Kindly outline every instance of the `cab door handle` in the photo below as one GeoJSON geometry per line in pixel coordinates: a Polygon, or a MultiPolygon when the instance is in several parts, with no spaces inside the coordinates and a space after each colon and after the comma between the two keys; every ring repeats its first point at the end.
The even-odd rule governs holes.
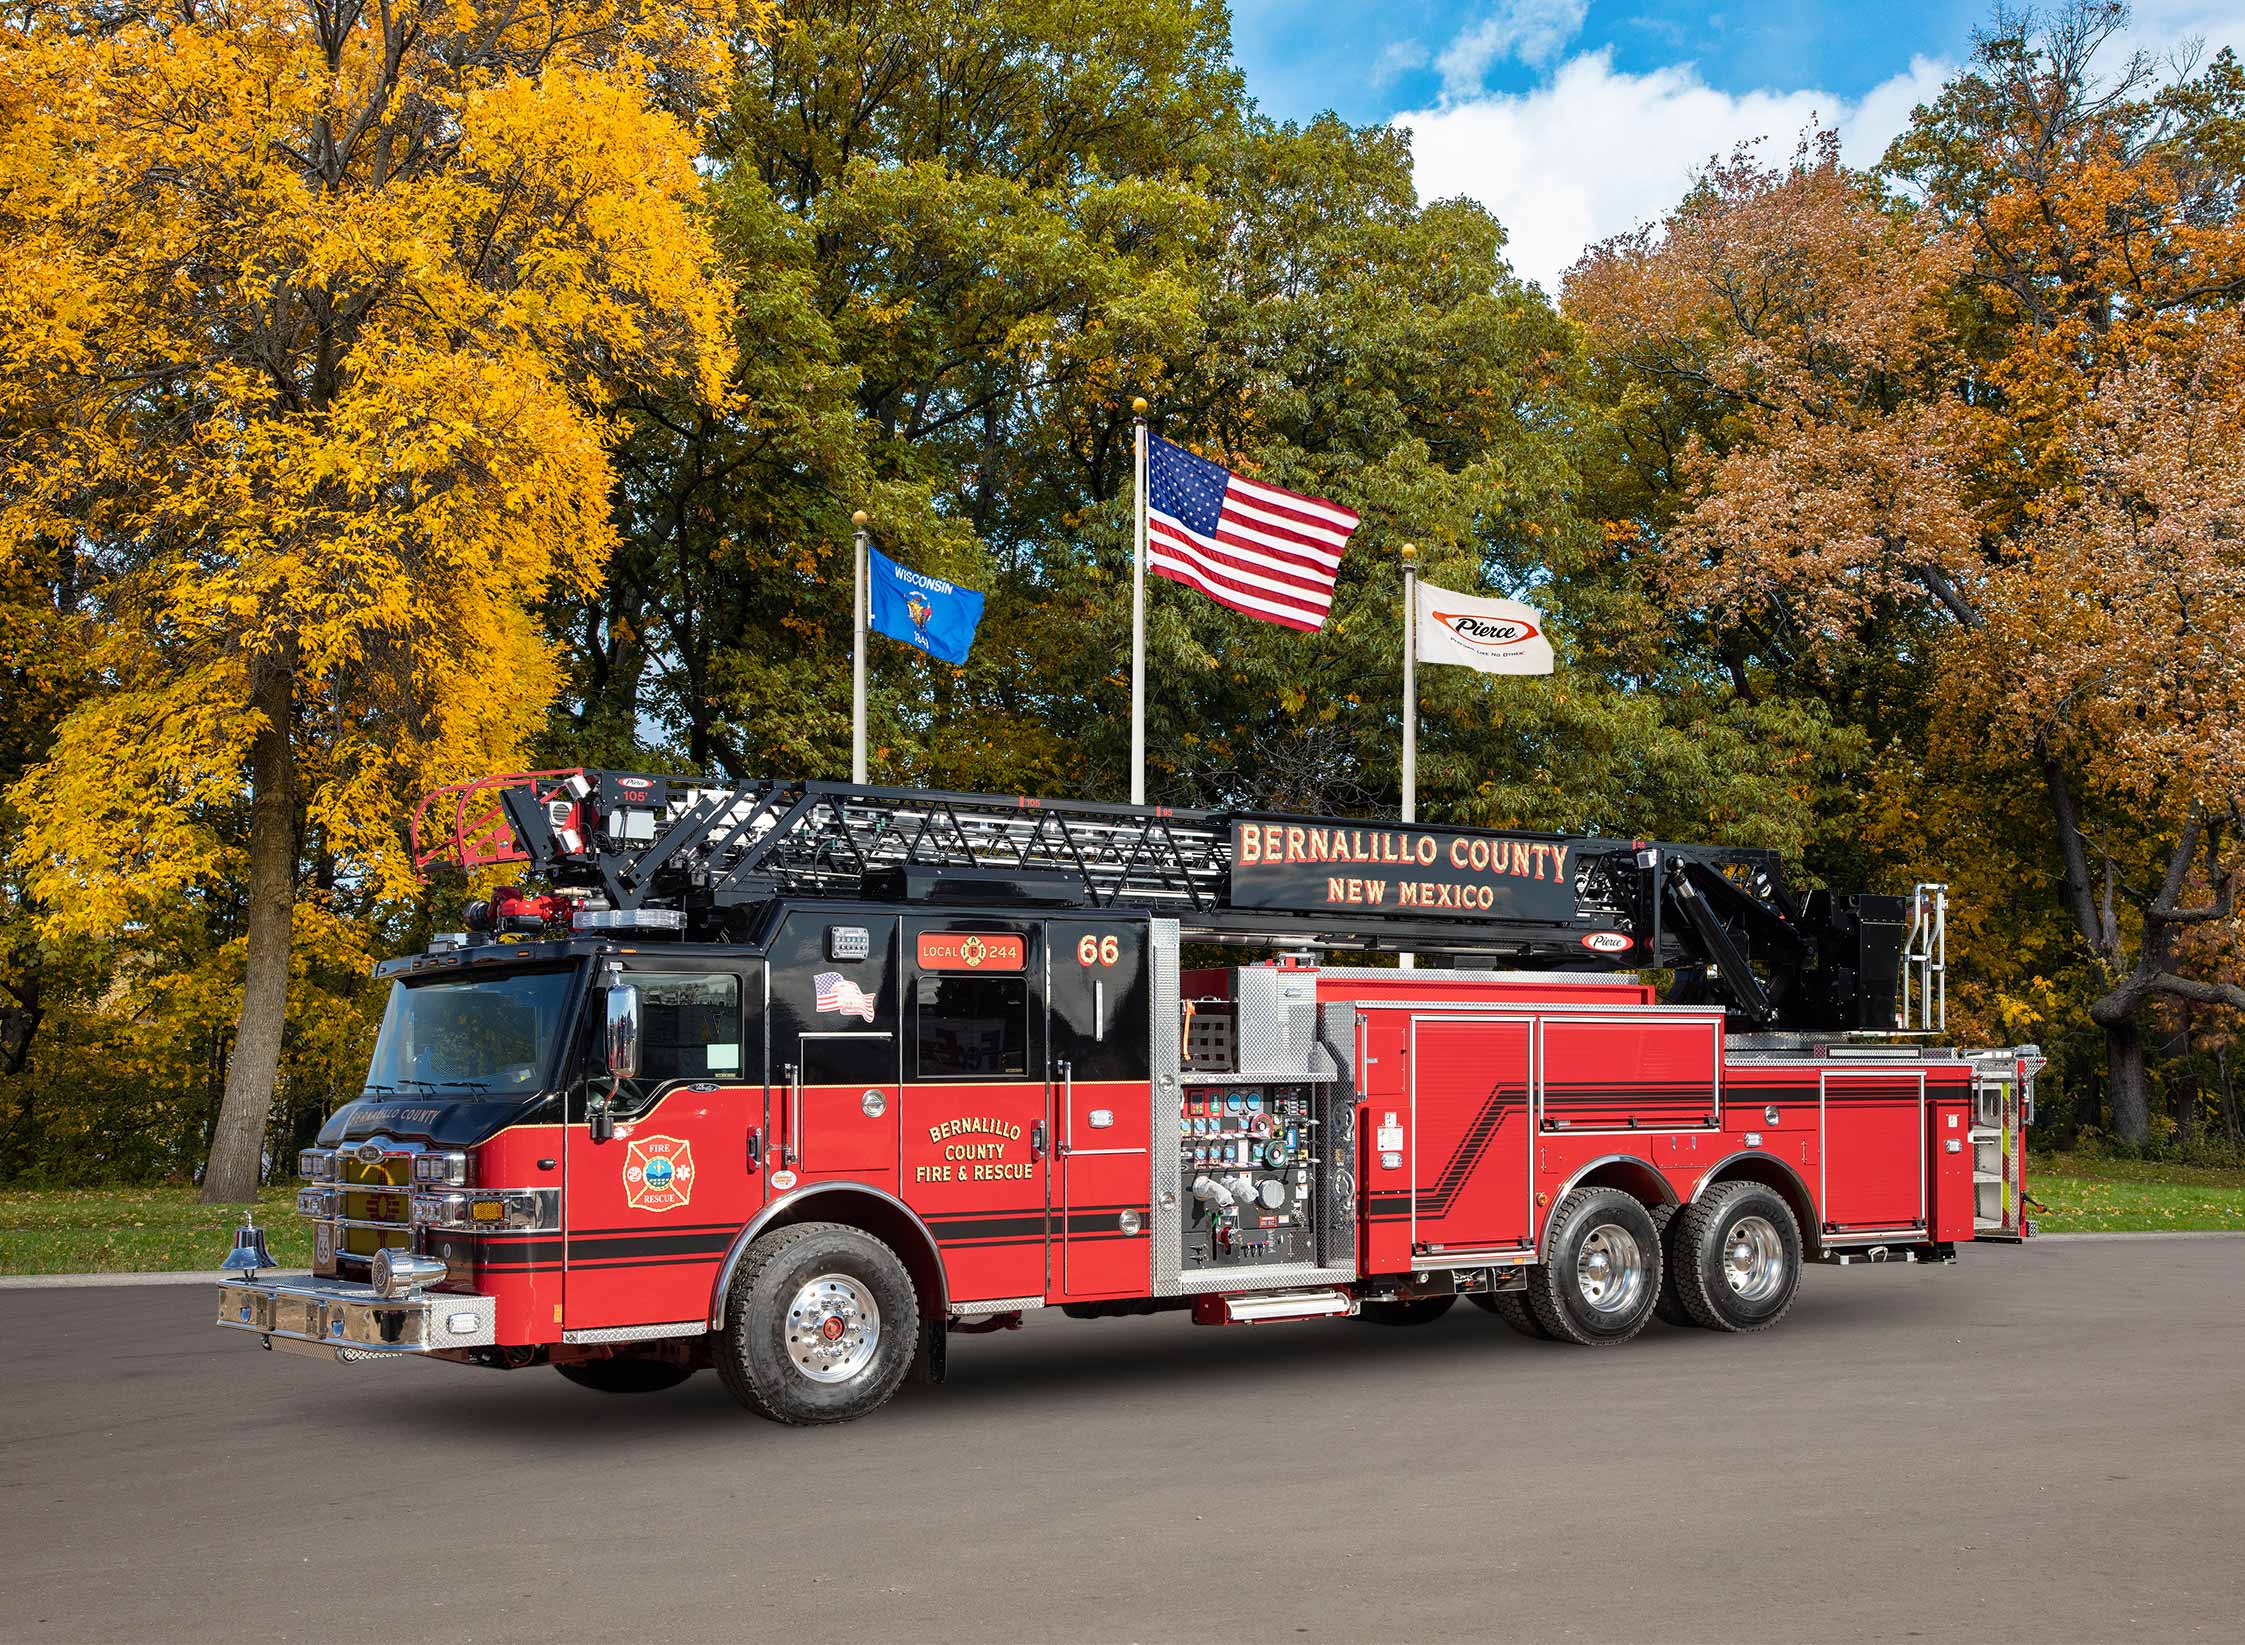
{"type": "Polygon", "coordinates": [[[760,1170],[762,1161],[762,1149],[760,1133],[757,1128],[749,1128],[746,1133],[746,1161],[748,1169],[752,1172],[760,1170]]]}
{"type": "Polygon", "coordinates": [[[1042,1120],[1037,1120],[1032,1127],[1030,1137],[1033,1161],[1043,1161],[1046,1150],[1046,1126],[1042,1120]]]}
{"type": "Polygon", "coordinates": [[[1063,1122],[1060,1128],[1056,1154],[1064,1159],[1070,1154],[1072,1147],[1073,1123],[1073,1096],[1072,1061],[1063,1060],[1058,1064],[1062,1080],[1061,1114],[1063,1122]]]}
{"type": "Polygon", "coordinates": [[[790,1064],[789,1069],[791,1080],[791,1094],[788,1109],[788,1126],[783,1164],[793,1167],[800,1159],[805,1118],[804,1113],[804,1082],[801,1064],[790,1064]]]}

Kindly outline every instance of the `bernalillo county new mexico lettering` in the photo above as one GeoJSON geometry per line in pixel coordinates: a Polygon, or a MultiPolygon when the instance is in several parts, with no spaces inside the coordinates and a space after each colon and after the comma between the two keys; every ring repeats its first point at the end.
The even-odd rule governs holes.
{"type": "MultiPolygon", "coordinates": [[[[1243,823],[1237,836],[1235,867],[1353,864],[1431,868],[1445,860],[1453,871],[1563,882],[1569,847],[1563,843],[1466,836],[1441,837],[1413,832],[1243,823]]],[[[1328,902],[1381,903],[1392,882],[1398,906],[1493,908],[1493,886],[1382,877],[1332,876],[1327,883],[1328,902]]]]}

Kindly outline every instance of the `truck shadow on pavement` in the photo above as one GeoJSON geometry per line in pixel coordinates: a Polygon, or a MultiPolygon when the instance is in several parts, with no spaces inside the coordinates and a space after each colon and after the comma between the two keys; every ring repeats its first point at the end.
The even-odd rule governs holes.
{"type": "MultiPolygon", "coordinates": [[[[1245,1387],[1307,1399],[1361,1397],[1374,1379],[1403,1377],[1420,1386],[1486,1377],[1517,1380],[1517,1392],[1575,1386],[1592,1371],[1631,1385],[1662,1384],[1746,1357],[1766,1365],[1773,1347],[1817,1333],[1816,1354],[1845,1353],[1862,1334],[1921,1328],[1930,1293],[1834,1287],[1818,1299],[1805,1294],[1781,1332],[1768,1337],[1734,1337],[1655,1324],[1619,1351],[1600,1352],[1522,1338],[1494,1319],[1464,1305],[1433,1325],[1392,1330],[1357,1321],[1220,1329],[1193,1328],[1182,1314],[1115,1320],[1038,1319],[1024,1330],[952,1337],[948,1380],[940,1389],[908,1384],[865,1430],[986,1422],[996,1413],[1062,1415],[1128,1394],[1201,1401],[1245,1387]]],[[[575,1388],[543,1368],[501,1373],[427,1368],[431,1379],[359,1413],[361,1420],[391,1422],[421,1438],[490,1445],[567,1435],[576,1444],[595,1434],[611,1442],[638,1444],[667,1437],[706,1440],[714,1428],[733,1428],[745,1439],[803,1433],[754,1420],[735,1405],[714,1373],[703,1372],[679,1389],[646,1396],[610,1396],[575,1388]]]]}

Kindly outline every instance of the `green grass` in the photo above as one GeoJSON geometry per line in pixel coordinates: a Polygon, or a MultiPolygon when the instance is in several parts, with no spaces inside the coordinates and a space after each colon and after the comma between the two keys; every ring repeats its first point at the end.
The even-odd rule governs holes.
{"type": "Polygon", "coordinates": [[[2026,1175],[2029,1195],[2047,1209],[2030,1212],[2038,1232],[2245,1229],[2245,1169],[2183,1165],[2085,1155],[2030,1154],[2026,1175]]]}
{"type": "MultiPolygon", "coordinates": [[[[161,1187],[72,1190],[25,1190],[0,1188],[0,1275],[99,1272],[209,1271],[214,1279],[242,1213],[239,1207],[201,1205],[193,1188],[161,1187]]],[[[310,1228],[294,1216],[294,1185],[264,1189],[256,1215],[274,1259],[284,1268],[306,1269],[310,1262],[310,1228]]]]}
{"type": "MultiPolygon", "coordinates": [[[[240,1215],[238,1208],[200,1205],[190,1187],[69,1190],[0,1190],[0,1275],[95,1272],[209,1271],[214,1277],[240,1215]]],[[[2085,1155],[2035,1154],[2028,1160],[2029,1193],[2047,1209],[2032,1213],[2039,1232],[2245,1229],[2245,1169],[2190,1166],[2085,1155]]],[[[267,1188],[260,1197],[258,1215],[274,1258],[285,1268],[309,1266],[309,1229],[293,1215],[294,1187],[267,1188]]]]}

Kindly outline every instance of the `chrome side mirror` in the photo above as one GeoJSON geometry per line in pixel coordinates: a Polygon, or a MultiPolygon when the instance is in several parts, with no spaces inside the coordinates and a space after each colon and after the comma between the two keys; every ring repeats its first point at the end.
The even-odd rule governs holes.
{"type": "Polygon", "coordinates": [[[615,1127],[613,1105],[623,1080],[636,1076],[640,1065],[641,1023],[639,993],[634,985],[618,983],[605,989],[605,1060],[611,1083],[608,1093],[591,1095],[588,1116],[591,1140],[604,1143],[613,1137],[615,1127]]]}
{"type": "Polygon", "coordinates": [[[631,983],[608,986],[605,995],[605,1041],[607,1070],[615,1080],[637,1076],[640,1063],[641,1027],[639,991],[631,983]]]}

